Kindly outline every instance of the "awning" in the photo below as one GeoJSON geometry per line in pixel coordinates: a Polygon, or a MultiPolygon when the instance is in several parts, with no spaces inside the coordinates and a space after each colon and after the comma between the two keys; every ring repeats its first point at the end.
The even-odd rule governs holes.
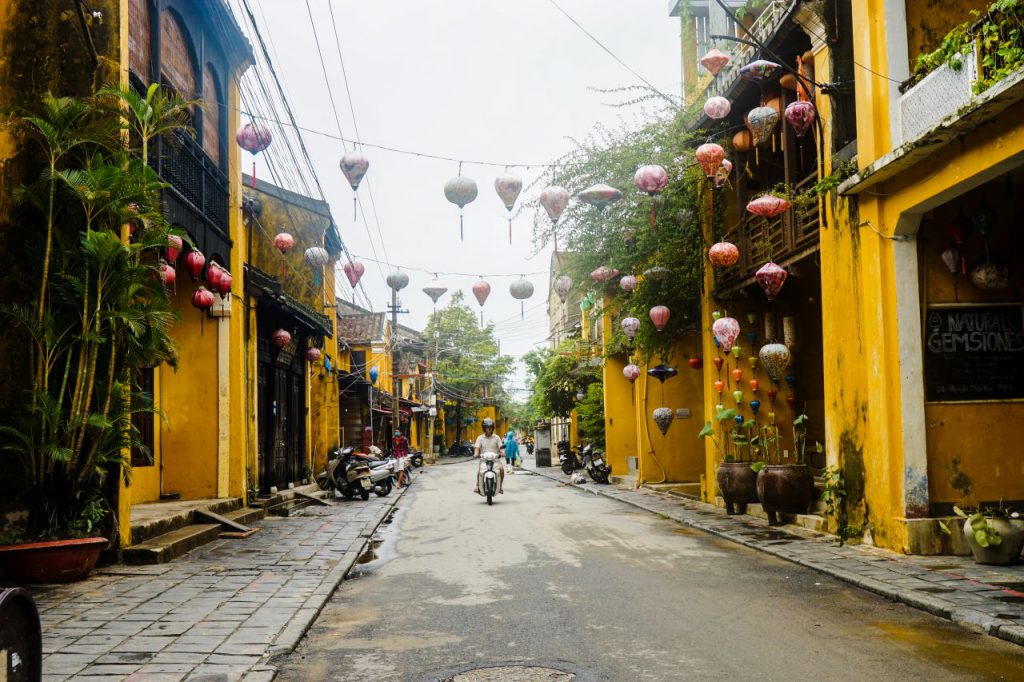
{"type": "Polygon", "coordinates": [[[261,303],[273,306],[292,318],[310,333],[331,338],[333,330],[331,320],[328,316],[312,309],[296,299],[283,292],[282,285],[278,279],[251,265],[246,265],[245,270],[247,290],[261,296],[261,303]]]}

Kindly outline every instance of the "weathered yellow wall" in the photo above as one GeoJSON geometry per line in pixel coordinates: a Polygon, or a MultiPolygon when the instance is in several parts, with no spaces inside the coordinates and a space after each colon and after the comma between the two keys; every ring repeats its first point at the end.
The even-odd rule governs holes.
{"type": "Polygon", "coordinates": [[[983,11],[991,4],[993,0],[905,0],[909,67],[912,72],[919,54],[931,52],[938,48],[949,30],[963,22],[973,22],[977,19],[971,14],[972,10],[983,11]]]}
{"type": "MultiPolygon", "coordinates": [[[[605,357],[602,370],[602,377],[605,423],[605,450],[606,460],[615,475],[624,475],[628,472],[627,457],[637,456],[637,428],[634,387],[625,377],[622,372],[630,360],[623,354],[605,357]]],[[[603,352],[607,352],[607,344],[613,337],[613,323],[617,310],[614,306],[614,298],[606,296],[601,322],[603,329],[603,352]]]]}

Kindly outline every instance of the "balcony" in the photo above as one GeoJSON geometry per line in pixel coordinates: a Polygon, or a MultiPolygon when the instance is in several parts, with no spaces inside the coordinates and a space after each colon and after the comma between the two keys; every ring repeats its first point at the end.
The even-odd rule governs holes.
{"type": "Polygon", "coordinates": [[[193,219],[201,222],[221,233],[226,238],[229,231],[229,182],[227,177],[206,154],[195,140],[186,134],[175,134],[174,142],[159,137],[150,148],[150,163],[157,171],[160,177],[171,186],[169,191],[182,205],[176,208],[190,213],[193,219]]]}

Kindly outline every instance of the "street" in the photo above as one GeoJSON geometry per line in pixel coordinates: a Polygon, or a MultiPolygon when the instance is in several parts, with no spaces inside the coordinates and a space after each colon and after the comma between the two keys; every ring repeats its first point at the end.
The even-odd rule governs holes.
{"type": "Polygon", "coordinates": [[[378,531],[378,541],[334,595],[294,653],[274,661],[281,680],[342,679],[391,680],[577,679],[582,680],[789,680],[959,680],[1024,679],[1024,651],[841,583],[821,574],[730,543],[602,497],[585,494],[532,474],[518,473],[506,480],[506,493],[490,508],[471,492],[473,464],[429,467],[401,502],[392,522],[378,531]]]}

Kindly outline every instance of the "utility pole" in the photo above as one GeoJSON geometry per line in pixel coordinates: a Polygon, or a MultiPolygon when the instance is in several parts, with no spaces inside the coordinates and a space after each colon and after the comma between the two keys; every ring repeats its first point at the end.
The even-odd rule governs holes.
{"type": "Polygon", "coordinates": [[[398,373],[398,328],[397,317],[399,312],[408,312],[399,310],[397,289],[392,288],[392,298],[390,307],[391,317],[391,357],[392,377],[393,383],[392,388],[393,392],[392,409],[392,434],[399,429],[400,397],[400,380],[397,375],[398,373]]]}
{"type": "Polygon", "coordinates": [[[428,402],[429,407],[428,416],[428,448],[427,459],[434,462],[434,455],[433,451],[434,443],[434,428],[437,415],[436,400],[436,385],[435,380],[437,368],[439,350],[439,324],[434,324],[438,329],[435,330],[435,344],[433,361],[430,368],[430,392],[428,402]]]}

